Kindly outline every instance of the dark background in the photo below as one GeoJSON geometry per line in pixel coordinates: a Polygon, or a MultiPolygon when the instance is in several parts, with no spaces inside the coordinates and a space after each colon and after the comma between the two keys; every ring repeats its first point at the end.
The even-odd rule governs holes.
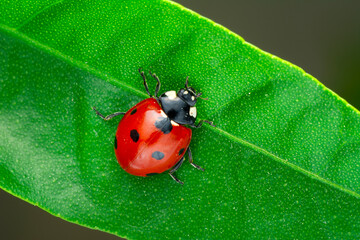
{"type": "MultiPolygon", "coordinates": [[[[224,26],[243,37],[246,41],[270,53],[286,60],[302,68],[358,109],[360,109],[360,0],[300,0],[296,1],[288,0],[275,0],[271,1],[263,0],[244,1],[234,0],[178,0],[177,2],[224,26]]],[[[42,210],[14,197],[0,189],[0,236],[5,240],[34,239],[40,240],[45,239],[59,240],[66,239],[99,239],[103,240],[110,239],[120,239],[112,235],[89,229],[72,224],[51,215],[42,210]]]]}

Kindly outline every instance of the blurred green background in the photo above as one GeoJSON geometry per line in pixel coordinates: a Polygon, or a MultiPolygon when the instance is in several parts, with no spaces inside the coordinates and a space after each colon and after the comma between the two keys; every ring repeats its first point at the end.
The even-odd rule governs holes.
{"type": "MultiPolygon", "coordinates": [[[[248,42],[270,53],[301,67],[354,106],[360,110],[360,1],[354,0],[317,0],[313,1],[275,0],[271,1],[263,0],[244,1],[234,0],[224,0],[220,1],[212,0],[178,0],[177,2],[222,25],[241,36],[248,42]]],[[[66,239],[120,239],[115,236],[81,227],[67,222],[53,216],[0,190],[0,222],[1,238],[5,240],[32,239],[40,240],[45,239],[59,240],[66,239]]]]}

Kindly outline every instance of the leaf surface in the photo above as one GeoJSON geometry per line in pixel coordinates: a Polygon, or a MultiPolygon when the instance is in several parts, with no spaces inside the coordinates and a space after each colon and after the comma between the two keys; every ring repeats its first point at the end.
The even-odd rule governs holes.
{"type": "MultiPolygon", "coordinates": [[[[111,1],[34,1],[0,2],[0,40],[0,93],[0,184],[1,188],[66,220],[131,239],[180,239],[283,238],[316,239],[331,238],[352,239],[359,238],[360,228],[360,183],[359,179],[360,139],[360,117],[359,112],[299,68],[258,49],[224,28],[176,4],[166,1],[111,1]],[[205,172],[197,171],[187,163],[176,174],[186,185],[178,186],[167,174],[146,178],[140,178],[126,174],[117,164],[113,150],[113,140],[119,118],[104,123],[91,109],[94,105],[105,114],[126,110],[146,97],[141,78],[137,71],[139,67],[157,73],[162,82],[162,92],[183,87],[187,75],[191,85],[204,94],[208,101],[198,100],[198,118],[214,120],[217,128],[208,126],[194,130],[191,146],[195,162],[206,168],[205,172]]],[[[154,89],[155,82],[148,74],[150,89],[154,89]]]]}

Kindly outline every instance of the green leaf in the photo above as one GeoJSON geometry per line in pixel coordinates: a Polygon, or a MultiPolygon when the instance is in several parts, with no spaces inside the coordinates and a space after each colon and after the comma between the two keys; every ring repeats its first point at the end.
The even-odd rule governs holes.
{"type": "MultiPolygon", "coordinates": [[[[72,222],[132,239],[230,239],[237,238],[326,239],[356,239],[360,237],[360,138],[360,113],[299,68],[258,49],[222,27],[174,3],[166,1],[84,1],[0,1],[0,92],[0,184],[1,188],[62,218],[72,222]],[[104,123],[91,109],[93,105],[105,114],[126,110],[146,97],[141,78],[136,70],[140,67],[157,73],[162,82],[162,91],[181,88],[187,75],[191,85],[211,100],[197,103],[199,119],[212,119],[218,127],[207,126],[193,131],[192,150],[196,163],[206,168],[204,173],[185,164],[176,174],[186,184],[180,187],[167,174],[146,178],[135,177],[124,172],[117,163],[113,150],[113,140],[119,118],[104,123]]],[[[151,81],[150,88],[154,90],[155,82],[151,81]]]]}

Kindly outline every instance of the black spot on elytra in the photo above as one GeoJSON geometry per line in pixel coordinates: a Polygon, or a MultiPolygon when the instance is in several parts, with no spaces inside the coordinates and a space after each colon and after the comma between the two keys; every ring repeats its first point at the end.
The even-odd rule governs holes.
{"type": "Polygon", "coordinates": [[[136,129],[134,129],[130,131],[130,136],[133,141],[136,142],[139,140],[139,134],[136,129]]]}
{"type": "Polygon", "coordinates": [[[164,153],[157,151],[156,151],[152,153],[152,157],[156,159],[156,160],[160,160],[164,158],[164,153]]]}
{"type": "Polygon", "coordinates": [[[136,108],[132,110],[130,114],[131,115],[135,114],[137,111],[137,109],[136,108]]]}
{"type": "Polygon", "coordinates": [[[150,176],[158,175],[158,173],[149,173],[145,175],[150,176]]]}
{"type": "Polygon", "coordinates": [[[160,129],[164,134],[166,134],[170,133],[173,127],[171,123],[171,120],[168,118],[163,117],[159,117],[156,121],[155,124],[156,128],[160,129]]]}
{"type": "Polygon", "coordinates": [[[181,150],[180,148],[179,155],[181,155],[184,151],[185,149],[183,147],[181,150]]]}
{"type": "Polygon", "coordinates": [[[117,149],[117,139],[115,135],[115,139],[114,144],[115,149],[117,149]]]}

